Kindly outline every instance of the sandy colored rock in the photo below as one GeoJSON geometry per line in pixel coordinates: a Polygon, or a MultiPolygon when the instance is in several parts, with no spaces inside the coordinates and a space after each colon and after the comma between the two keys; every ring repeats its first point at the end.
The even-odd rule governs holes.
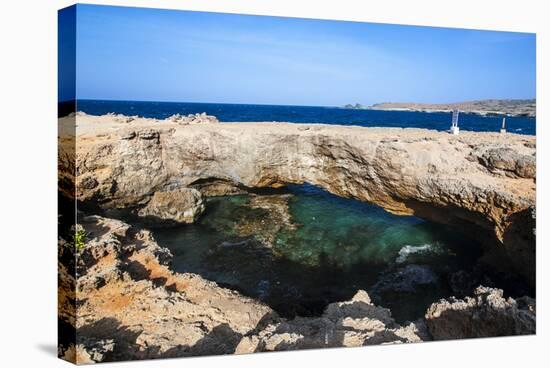
{"type": "Polygon", "coordinates": [[[96,362],[220,354],[238,354],[267,351],[380,344],[407,343],[441,339],[534,333],[536,308],[535,300],[527,297],[504,300],[502,290],[478,287],[473,298],[445,300],[433,304],[426,313],[426,319],[403,325],[396,324],[390,310],[373,304],[367,292],[360,289],[351,300],[329,304],[320,317],[297,317],[290,320],[282,318],[269,307],[259,302],[222,287],[195,274],[176,273],[170,270],[172,256],[168,250],[159,246],[148,231],[131,226],[121,221],[98,216],[84,216],[80,214],[80,224],[87,234],[86,247],[77,253],[76,262],[79,270],[75,281],[64,264],[60,264],[60,291],[59,318],[62,325],[71,326],[76,332],[76,344],[60,345],[60,357],[83,365],[96,362]],[[72,290],[72,283],[76,282],[76,291],[72,290]]]}
{"type": "Polygon", "coordinates": [[[508,148],[494,148],[488,150],[480,156],[480,162],[494,173],[502,173],[508,176],[524,178],[536,178],[536,162],[534,154],[530,155],[522,154],[517,153],[515,150],[508,148]]]}
{"type": "Polygon", "coordinates": [[[172,272],[168,266],[171,261],[170,252],[156,243],[148,231],[134,228],[120,221],[97,216],[89,216],[81,219],[81,223],[88,235],[85,249],[78,253],[77,259],[80,269],[76,283],[76,294],[71,294],[70,283],[59,285],[70,290],[59,295],[74,295],[79,308],[76,314],[72,303],[61,302],[59,317],[63,321],[77,329],[77,345],[65,346],[60,355],[76,358],[78,363],[88,363],[92,361],[104,361],[232,353],[243,335],[255,328],[264,316],[273,313],[269,307],[193,274],[180,274],[172,272]]]}
{"type": "Polygon", "coordinates": [[[387,344],[425,341],[430,339],[422,321],[402,327],[394,322],[390,310],[373,305],[366,291],[359,290],[355,296],[349,301],[330,304],[321,317],[313,318],[298,317],[291,320],[283,320],[268,324],[264,329],[256,333],[248,335],[242,339],[236,349],[236,353],[248,353],[262,351],[270,351],[333,347],[347,347],[377,344],[387,344]]]}
{"type": "Polygon", "coordinates": [[[155,192],[149,202],[138,212],[139,216],[147,218],[152,221],[160,221],[164,220],[171,221],[178,223],[193,223],[202,213],[205,208],[201,193],[197,190],[192,188],[182,188],[177,190],[160,192],[155,192]]]}
{"type": "MultiPolygon", "coordinates": [[[[422,323],[400,326],[394,322],[388,309],[374,306],[365,291],[359,291],[350,301],[330,304],[320,318],[298,317],[289,321],[280,317],[268,306],[221,287],[197,275],[173,273],[169,268],[171,260],[170,252],[156,243],[148,231],[132,227],[121,221],[98,216],[88,216],[81,219],[81,225],[88,234],[86,246],[76,257],[80,270],[76,283],[75,301],[79,306],[77,314],[70,303],[61,303],[59,318],[76,329],[77,343],[61,347],[60,355],[79,364],[108,361],[214,354],[226,354],[332,346],[356,346],[368,344],[414,342],[430,339],[422,323]]],[[[61,291],[70,284],[60,284],[61,291]]]]}
{"type": "Polygon", "coordinates": [[[204,113],[190,114],[186,116],[185,115],[175,114],[167,118],[167,120],[183,125],[192,124],[208,124],[219,123],[218,119],[214,116],[208,115],[204,113]]]}
{"type": "Polygon", "coordinates": [[[341,197],[352,198],[378,205],[395,214],[414,215],[438,222],[453,225],[464,231],[475,232],[480,240],[508,255],[510,264],[534,283],[535,238],[522,236],[517,232],[532,225],[526,214],[531,213],[535,205],[534,157],[536,144],[534,136],[475,132],[463,132],[458,136],[426,129],[371,128],[314,124],[264,123],[199,124],[182,126],[174,121],[138,118],[129,123],[121,123],[108,116],[76,116],[78,138],[76,168],[78,175],[77,195],[80,200],[99,200],[103,207],[142,208],[155,193],[189,187],[206,188],[210,182],[227,194],[231,185],[238,190],[244,188],[279,187],[289,183],[311,183],[341,197]],[[506,152],[502,160],[493,160],[491,152],[506,152]],[[136,134],[128,140],[130,130],[136,134]]]}
{"type": "MultiPolygon", "coordinates": [[[[371,202],[397,214],[412,214],[444,223],[458,224],[494,241],[488,245],[505,250],[519,270],[528,276],[534,276],[535,172],[535,137],[464,132],[459,137],[440,132],[417,129],[396,129],[276,123],[181,124],[177,121],[106,115],[102,117],[76,113],[78,145],[71,133],[71,121],[60,120],[60,129],[68,129],[68,134],[60,139],[61,194],[110,209],[129,208],[150,217],[190,220],[202,211],[197,193],[204,191],[206,195],[231,194],[262,187],[279,187],[289,183],[312,183],[340,196],[371,202]],[[77,192],[71,192],[76,172],[77,192]],[[189,208],[196,208],[192,217],[185,211],[189,208]]],[[[60,356],[79,363],[198,355],[411,342],[441,339],[535,333],[536,301],[530,298],[503,299],[502,290],[479,287],[472,298],[443,300],[432,305],[426,313],[426,318],[404,326],[395,323],[390,310],[373,304],[366,291],[358,291],[352,300],[330,304],[321,316],[284,319],[263,303],[224,288],[197,275],[176,273],[170,270],[172,255],[156,243],[150,232],[110,218],[78,214],[79,223],[87,233],[86,246],[71,257],[69,242],[60,238],[59,297],[59,319],[61,328],[77,335],[76,343],[60,344],[60,356]]],[[[258,197],[252,203],[256,208],[271,211],[278,216],[288,211],[287,202],[258,197]]],[[[284,225],[293,226],[289,218],[284,225]]],[[[255,229],[241,228],[246,233],[255,229]]]]}

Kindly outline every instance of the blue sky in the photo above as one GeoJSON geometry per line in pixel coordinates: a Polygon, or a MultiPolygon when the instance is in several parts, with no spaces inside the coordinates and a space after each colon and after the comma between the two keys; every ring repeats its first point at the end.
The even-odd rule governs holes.
{"type": "Polygon", "coordinates": [[[535,98],[535,34],[466,30],[364,23],[150,9],[85,5],[77,5],[77,98],[135,100],[308,105],[336,106],[348,103],[407,102],[451,102],[490,98],[535,98]]]}

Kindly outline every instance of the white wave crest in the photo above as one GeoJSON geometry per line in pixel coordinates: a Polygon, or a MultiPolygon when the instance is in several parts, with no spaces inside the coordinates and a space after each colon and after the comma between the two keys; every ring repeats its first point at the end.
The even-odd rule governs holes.
{"type": "Polygon", "coordinates": [[[397,263],[404,263],[411,254],[430,252],[435,250],[435,246],[432,244],[424,244],[422,245],[416,246],[410,245],[406,245],[401,248],[398,253],[398,256],[395,261],[397,263]]]}

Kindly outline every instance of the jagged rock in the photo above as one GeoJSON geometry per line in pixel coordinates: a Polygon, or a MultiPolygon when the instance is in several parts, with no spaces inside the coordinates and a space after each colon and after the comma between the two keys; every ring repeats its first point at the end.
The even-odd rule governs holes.
{"type": "Polygon", "coordinates": [[[126,140],[130,140],[135,138],[136,136],[136,132],[134,131],[128,131],[130,132],[125,132],[121,135],[121,139],[126,140]]]}
{"type": "Polygon", "coordinates": [[[168,117],[167,120],[174,122],[179,122],[185,117],[178,113],[176,114],[174,114],[168,117]]]}
{"type": "Polygon", "coordinates": [[[504,299],[502,290],[479,286],[474,292],[474,297],[467,297],[463,300],[451,298],[447,300],[442,300],[431,305],[427,311],[425,316],[428,329],[434,339],[439,340],[497,336],[520,335],[532,334],[536,333],[536,315],[535,300],[523,297],[520,303],[511,298],[504,299]]]}
{"type": "Polygon", "coordinates": [[[516,301],[518,308],[522,310],[526,310],[530,312],[535,316],[536,316],[536,300],[533,298],[526,296],[522,296],[524,297],[517,298],[516,301]]]}
{"type": "Polygon", "coordinates": [[[87,239],[85,248],[78,254],[78,263],[82,269],[87,269],[96,264],[100,260],[108,256],[114,258],[121,254],[120,239],[125,237],[130,225],[118,220],[109,219],[105,220],[98,216],[89,216],[81,219],[80,227],[85,230],[87,239]],[[104,232],[103,226],[106,221],[109,225],[109,231],[107,236],[96,237],[104,232]]]}
{"type": "Polygon", "coordinates": [[[195,221],[205,209],[204,201],[201,194],[198,190],[190,188],[182,188],[184,189],[162,192],[155,192],[151,199],[144,208],[139,211],[139,216],[145,217],[149,219],[158,220],[164,220],[173,221],[177,223],[191,223],[195,221]]]}
{"type": "MultiPolygon", "coordinates": [[[[60,356],[80,364],[101,361],[139,359],[195,355],[232,353],[243,335],[253,330],[265,316],[274,313],[269,307],[193,274],[180,274],[172,272],[165,264],[170,253],[158,245],[147,231],[134,228],[117,220],[96,216],[81,217],[82,226],[88,234],[86,245],[82,252],[95,261],[81,263],[83,268],[76,281],[67,274],[66,283],[60,283],[60,293],[59,316],[60,320],[76,329],[77,343],[62,347],[60,356]],[[113,268],[121,277],[107,279],[102,283],[89,282],[112,272],[113,268]],[[75,282],[77,292],[70,291],[75,282]],[[78,304],[78,314],[73,308],[78,304]]],[[[67,269],[61,264],[60,270],[67,269]]]]}
{"type": "Polygon", "coordinates": [[[71,276],[64,264],[60,264],[60,280],[59,317],[61,325],[72,326],[77,337],[76,342],[60,346],[59,356],[79,364],[98,362],[216,354],[245,353],[265,351],[426,341],[436,339],[533,333],[535,326],[536,300],[526,297],[520,298],[516,301],[503,299],[501,290],[478,287],[475,297],[462,300],[441,301],[432,305],[426,315],[426,321],[419,320],[402,327],[393,320],[390,310],[373,304],[367,292],[360,289],[351,300],[329,304],[321,317],[299,317],[289,320],[280,317],[268,306],[210,282],[197,275],[176,273],[168,269],[171,257],[170,252],[159,246],[148,231],[134,227],[120,221],[98,216],[80,216],[80,226],[88,233],[85,247],[77,257],[86,256],[88,260],[81,263],[81,271],[76,279],[71,276]],[[115,274],[119,277],[105,278],[103,283],[93,282],[109,274],[115,274]],[[76,293],[72,288],[76,282],[76,293]]]}
{"type": "Polygon", "coordinates": [[[169,121],[177,123],[181,125],[196,124],[204,124],[219,123],[218,119],[214,116],[208,115],[204,112],[199,114],[191,114],[184,116],[179,114],[175,114],[167,118],[169,121]]]}
{"type": "Polygon", "coordinates": [[[147,129],[139,132],[138,135],[139,138],[145,140],[158,140],[159,136],[159,131],[152,129],[147,129]]]}
{"type": "Polygon", "coordinates": [[[377,344],[419,342],[429,338],[421,321],[402,327],[395,323],[389,310],[372,304],[368,294],[360,289],[355,296],[349,301],[330,304],[321,317],[313,318],[298,317],[291,320],[280,320],[270,323],[262,330],[244,337],[236,348],[235,353],[248,353],[261,351],[292,350],[314,348],[348,346],[359,346],[377,344]]]}
{"type": "Polygon", "coordinates": [[[92,364],[96,362],[101,362],[106,360],[113,352],[115,345],[113,339],[92,340],[88,339],[83,339],[76,347],[75,355],[75,360],[80,364],[92,364]]]}
{"type": "Polygon", "coordinates": [[[207,197],[218,196],[245,194],[247,193],[247,191],[237,186],[233,183],[229,181],[223,180],[216,179],[210,180],[200,181],[193,183],[192,187],[200,191],[202,195],[207,197]]]}
{"type": "Polygon", "coordinates": [[[493,172],[501,172],[508,176],[524,178],[535,178],[536,174],[536,158],[532,155],[520,154],[516,151],[510,148],[494,148],[486,151],[480,158],[480,162],[490,170],[493,172]]]}
{"type": "MultiPolygon", "coordinates": [[[[206,124],[182,127],[170,120],[158,121],[154,125],[159,138],[148,141],[141,139],[126,140],[114,139],[111,133],[124,130],[125,125],[114,121],[110,116],[78,116],[77,136],[85,139],[85,144],[76,145],[78,181],[93,176],[99,184],[91,190],[77,184],[79,201],[92,199],[103,207],[139,207],[159,191],[193,186],[216,181],[239,188],[277,187],[290,183],[311,183],[342,197],[353,198],[378,205],[393,213],[414,215],[458,227],[462,230],[477,233],[480,240],[508,255],[516,270],[534,282],[534,241],[513,235],[525,226],[525,217],[517,215],[535,206],[534,160],[535,149],[529,147],[536,137],[507,134],[504,138],[497,133],[463,132],[457,137],[446,133],[420,129],[366,128],[362,127],[273,123],[206,124]],[[510,159],[491,161],[498,172],[486,167],[481,158],[487,150],[501,148],[516,152],[519,159],[514,162],[513,171],[499,169],[511,167],[510,159]]],[[[131,123],[135,132],[150,129],[151,120],[139,118],[131,123]]],[[[514,154],[503,154],[515,158],[514,154]]]]}
{"type": "Polygon", "coordinates": [[[412,264],[394,269],[381,275],[377,282],[373,285],[372,289],[379,293],[388,291],[397,292],[414,292],[418,286],[423,285],[432,284],[437,282],[437,276],[429,266],[421,265],[412,264]]]}
{"type": "Polygon", "coordinates": [[[83,187],[89,190],[96,188],[99,184],[96,178],[87,176],[89,177],[83,177],[80,183],[83,187]]]}
{"type": "Polygon", "coordinates": [[[116,114],[118,115],[114,115],[114,120],[121,123],[127,124],[134,121],[139,116],[126,116],[122,114],[116,114]]]}
{"type": "Polygon", "coordinates": [[[451,289],[455,295],[469,295],[477,286],[481,284],[486,285],[491,285],[490,279],[482,273],[476,272],[475,268],[473,271],[458,270],[448,275],[448,282],[451,289]],[[482,280],[480,283],[480,278],[482,280]]]}

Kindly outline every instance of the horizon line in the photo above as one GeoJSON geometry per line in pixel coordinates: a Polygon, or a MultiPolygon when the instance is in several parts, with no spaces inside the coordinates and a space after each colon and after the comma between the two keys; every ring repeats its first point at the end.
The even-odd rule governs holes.
{"type": "Polygon", "coordinates": [[[537,101],[536,97],[530,98],[494,98],[472,99],[450,102],[422,102],[400,101],[388,101],[376,102],[369,105],[358,102],[349,102],[339,105],[320,105],[298,104],[284,104],[262,103],[251,103],[221,102],[203,101],[199,102],[193,101],[180,101],[136,99],[136,100],[117,99],[109,98],[77,98],[65,100],[58,100],[58,103],[66,103],[74,101],[76,102],[81,101],[100,101],[123,102],[140,102],[163,103],[183,103],[206,104],[238,105],[276,106],[291,106],[314,107],[326,107],[339,108],[348,105],[353,105],[357,104],[366,106],[367,107],[373,106],[379,104],[394,103],[409,104],[427,104],[438,105],[455,104],[480,101],[519,101],[532,100],[537,101]]]}

